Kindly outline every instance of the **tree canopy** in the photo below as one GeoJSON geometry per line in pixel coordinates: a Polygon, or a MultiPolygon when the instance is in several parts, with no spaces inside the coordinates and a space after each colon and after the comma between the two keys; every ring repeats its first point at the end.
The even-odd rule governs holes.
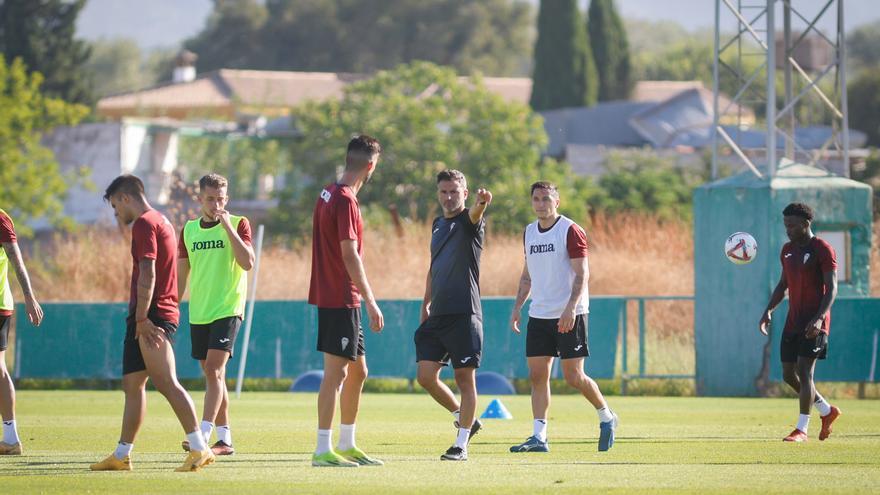
{"type": "Polygon", "coordinates": [[[298,177],[312,179],[289,181],[291,187],[282,194],[282,202],[275,214],[276,226],[287,231],[301,231],[308,226],[317,192],[323,184],[336,180],[338,167],[344,164],[345,146],[353,134],[366,133],[380,140],[384,151],[372,181],[358,195],[364,210],[382,210],[393,204],[404,217],[416,220],[427,220],[440,212],[436,198],[436,173],[447,168],[459,169],[466,175],[471,191],[483,186],[493,191],[495,197],[490,211],[492,228],[516,232],[533,219],[529,198],[529,185],[536,180],[556,181],[566,199],[566,213],[581,220],[587,213],[587,199],[597,191],[589,180],[575,176],[567,164],[540,158],[547,139],[540,118],[527,106],[508,102],[488,91],[477,75],[462,83],[451,69],[424,62],[418,62],[379,73],[373,78],[348,86],[341,100],[306,104],[293,110],[294,122],[303,135],[290,154],[298,177]]]}
{"type": "Polygon", "coordinates": [[[546,0],[541,2],[538,17],[538,31],[534,54],[533,86],[530,103],[535,110],[540,111],[566,107],[590,106],[596,103],[598,92],[598,83],[595,64],[581,13],[579,9],[577,0],[546,0]]]}
{"type": "Polygon", "coordinates": [[[512,75],[520,73],[528,58],[528,39],[531,16],[530,6],[523,1],[495,0],[475,1],[459,0],[306,0],[215,0],[215,9],[202,32],[185,43],[185,47],[199,55],[197,70],[207,71],[223,68],[349,72],[369,73],[417,60],[423,60],[453,67],[461,73],[469,74],[478,70],[488,75],[512,75]]]}
{"type": "Polygon", "coordinates": [[[74,125],[90,111],[85,106],[67,103],[59,99],[46,96],[41,92],[42,76],[38,73],[27,73],[24,63],[18,58],[11,65],[0,57],[0,121],[0,189],[3,207],[16,219],[20,233],[27,235],[30,231],[26,223],[31,219],[44,218],[58,226],[70,225],[62,213],[64,197],[69,186],[78,180],[78,174],[62,174],[53,152],[40,143],[42,133],[58,125],[74,125]]]}
{"type": "Polygon", "coordinates": [[[606,101],[627,99],[632,87],[629,47],[626,30],[620,17],[615,8],[613,0],[591,0],[588,12],[587,29],[598,76],[598,101],[606,101]]]}
{"type": "Polygon", "coordinates": [[[28,70],[42,74],[43,90],[47,95],[60,98],[70,102],[90,104],[92,100],[90,80],[84,66],[89,57],[89,46],[83,41],[75,38],[77,17],[86,0],[1,0],[0,5],[0,51],[8,61],[21,58],[28,70]]]}

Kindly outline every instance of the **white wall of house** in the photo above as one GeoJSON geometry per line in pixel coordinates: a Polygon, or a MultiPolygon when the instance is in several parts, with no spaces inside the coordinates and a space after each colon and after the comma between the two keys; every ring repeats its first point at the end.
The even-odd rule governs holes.
{"type": "MultiPolygon", "coordinates": [[[[164,128],[153,129],[148,124],[123,122],[81,124],[74,127],[59,127],[44,137],[43,144],[53,151],[63,173],[70,172],[84,166],[89,168],[88,178],[92,187],[75,186],[70,188],[64,204],[64,213],[80,224],[103,224],[112,225],[114,221],[111,208],[102,200],[104,190],[114,178],[121,174],[130,173],[137,175],[144,181],[148,199],[154,206],[162,206],[168,203],[171,175],[177,167],[177,132],[164,128]]],[[[48,223],[41,220],[33,222],[32,227],[41,231],[50,227],[48,223]]]]}

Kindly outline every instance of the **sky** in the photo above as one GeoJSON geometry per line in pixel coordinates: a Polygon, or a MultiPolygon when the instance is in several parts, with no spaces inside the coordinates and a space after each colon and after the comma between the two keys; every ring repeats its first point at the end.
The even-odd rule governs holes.
{"type": "MultiPolygon", "coordinates": [[[[133,38],[142,48],[174,47],[185,39],[199,33],[214,4],[209,0],[88,0],[78,22],[78,35],[89,40],[104,38],[126,37],[133,38]]],[[[689,30],[711,29],[714,25],[714,0],[616,0],[616,4],[623,17],[656,20],[667,20],[677,22],[689,30]]],[[[847,29],[851,30],[860,25],[880,20],[880,0],[846,0],[844,18],[847,29]]],[[[829,0],[792,0],[792,5],[808,18],[814,16],[829,0]]],[[[834,32],[836,16],[827,14],[820,27],[827,32],[834,32]]],[[[744,5],[761,5],[765,0],[731,0],[734,5],[739,1],[744,5]]],[[[726,26],[731,26],[728,30],[735,30],[735,21],[728,15],[726,26]]],[[[792,26],[804,26],[804,22],[796,21],[792,26]]],[[[538,5],[539,0],[527,0],[533,4],[538,5]]],[[[832,9],[836,8],[837,0],[833,0],[832,9]]],[[[584,7],[589,0],[581,0],[584,7]]]]}

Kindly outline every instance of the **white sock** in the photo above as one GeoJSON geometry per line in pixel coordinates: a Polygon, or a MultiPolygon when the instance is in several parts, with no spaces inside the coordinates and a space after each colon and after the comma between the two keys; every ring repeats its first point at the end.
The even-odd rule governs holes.
{"type": "Polygon", "coordinates": [[[831,405],[827,402],[823,396],[822,396],[816,391],[814,405],[820,413],[820,416],[825,416],[831,413],[831,405]]]}
{"type": "Polygon", "coordinates": [[[470,428],[459,428],[457,438],[455,442],[455,446],[462,448],[463,450],[467,450],[467,445],[470,433],[470,428]]]}
{"type": "Polygon", "coordinates": [[[3,421],[3,442],[10,445],[14,445],[20,442],[17,430],[16,421],[11,419],[10,421],[3,421]]]}
{"type": "Polygon", "coordinates": [[[597,412],[600,422],[608,422],[613,420],[613,415],[610,409],[606,406],[597,410],[597,412]]]}
{"type": "Polygon", "coordinates": [[[190,446],[190,451],[197,451],[201,452],[207,450],[207,443],[205,439],[204,435],[201,430],[198,429],[194,431],[189,433],[188,432],[186,436],[190,446]]]}
{"type": "Polygon", "coordinates": [[[338,451],[343,451],[351,449],[355,447],[355,424],[348,425],[344,424],[340,424],[340,430],[337,448],[338,451]]]}
{"type": "Polygon", "coordinates": [[[802,432],[807,433],[808,428],[810,419],[810,414],[800,414],[799,417],[796,428],[802,432]]]}
{"type": "Polygon", "coordinates": [[[133,443],[127,443],[120,441],[117,446],[114,455],[118,460],[122,460],[129,456],[133,448],[133,443]]]}
{"type": "Polygon", "coordinates": [[[452,414],[456,422],[460,422],[460,410],[455,410],[457,411],[452,412],[452,414]]]}
{"type": "Polygon", "coordinates": [[[534,436],[543,442],[546,442],[547,436],[547,423],[546,419],[534,419],[533,424],[533,436],[534,436]]]}
{"type": "Polygon", "coordinates": [[[232,439],[231,430],[228,425],[216,425],[215,429],[217,436],[218,441],[222,441],[227,445],[232,446],[232,439]]]}
{"type": "Polygon", "coordinates": [[[215,425],[211,422],[206,420],[202,420],[200,427],[200,429],[205,439],[205,443],[210,443],[210,439],[215,425]]]}
{"type": "Polygon", "coordinates": [[[316,455],[320,455],[332,450],[331,444],[332,434],[332,429],[323,430],[318,428],[317,440],[317,444],[315,452],[316,455]]]}

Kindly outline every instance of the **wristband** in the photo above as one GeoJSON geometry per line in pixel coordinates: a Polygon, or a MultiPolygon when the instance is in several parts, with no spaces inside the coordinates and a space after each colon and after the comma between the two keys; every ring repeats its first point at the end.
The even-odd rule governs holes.
{"type": "Polygon", "coordinates": [[[150,318],[148,317],[144,317],[146,318],[136,320],[136,324],[138,324],[148,320],[150,318]]]}
{"type": "Polygon", "coordinates": [[[487,203],[487,201],[481,201],[477,203],[480,205],[486,205],[487,203]]]}

